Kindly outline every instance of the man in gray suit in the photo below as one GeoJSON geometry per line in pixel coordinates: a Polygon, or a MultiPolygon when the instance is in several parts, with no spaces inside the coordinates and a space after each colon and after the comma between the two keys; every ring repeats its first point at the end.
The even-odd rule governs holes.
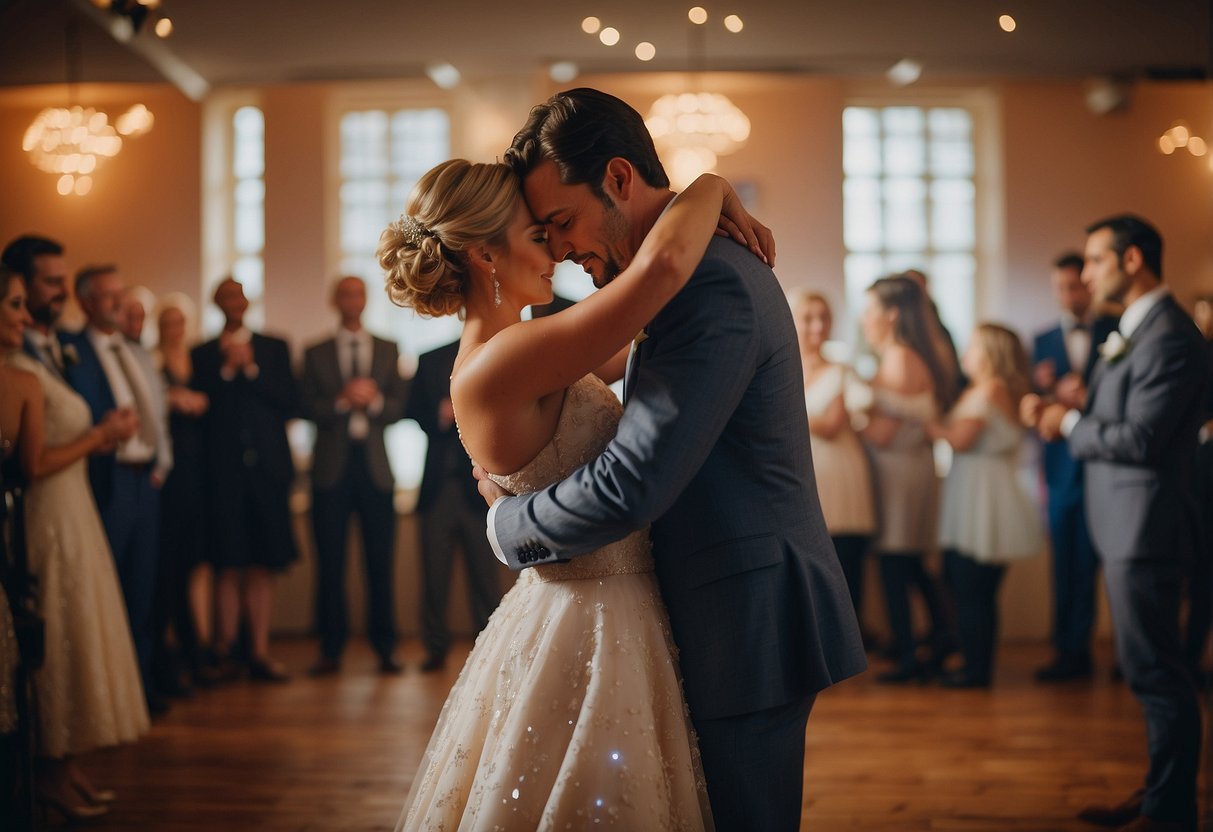
{"type": "Polygon", "coordinates": [[[346,545],[350,516],[359,515],[368,593],[368,637],[379,658],[380,673],[399,673],[402,667],[394,655],[397,640],[393,588],[395,514],[393,501],[394,481],[385,449],[384,429],[404,416],[406,386],[398,370],[398,348],[394,343],[372,336],[360,323],[367,299],[365,285],[359,277],[343,277],[335,283],[331,300],[341,319],[337,335],[306,349],[301,385],[304,414],[318,426],[312,466],[312,519],[318,559],[316,614],[322,653],[310,672],[313,676],[337,673],[348,632],[345,579],[346,545]]]}
{"type": "Polygon", "coordinates": [[[1079,816],[1093,823],[1140,832],[1196,829],[1196,779],[1199,762],[1201,719],[1195,684],[1184,662],[1178,618],[1184,586],[1197,551],[1201,511],[1196,499],[1195,461],[1206,379],[1205,360],[1199,331],[1162,282],[1162,238],[1148,222],[1129,214],[1100,221],[1089,228],[1083,277],[1097,297],[1126,305],[1117,330],[1106,338],[1081,412],[1056,403],[1043,408],[1032,398],[1025,406],[1025,420],[1035,421],[1044,439],[1066,436],[1073,456],[1085,462],[1086,508],[1092,538],[1103,564],[1119,662],[1145,714],[1150,764],[1144,787],[1118,806],[1086,808],[1079,816]]]}
{"type": "MultiPolygon", "coordinates": [[[[690,282],[638,337],[625,384],[626,409],[616,437],[602,455],[550,489],[522,497],[507,497],[489,481],[481,480],[481,494],[492,503],[488,529],[499,555],[514,569],[575,557],[651,524],[656,570],[678,648],[688,703],[696,729],[717,829],[795,830],[800,823],[805,727],[817,691],[864,670],[866,663],[849,593],[821,513],[810,455],[801,368],[793,322],[781,287],[764,262],[729,240],[713,240],[690,282]]],[[[559,94],[534,109],[506,156],[522,179],[528,206],[547,230],[553,259],[578,261],[601,287],[625,267],[673,195],[640,115],[627,104],[597,90],[579,89],[559,94]],[[620,200],[609,198],[603,188],[609,164],[629,172],[620,200]]]]}

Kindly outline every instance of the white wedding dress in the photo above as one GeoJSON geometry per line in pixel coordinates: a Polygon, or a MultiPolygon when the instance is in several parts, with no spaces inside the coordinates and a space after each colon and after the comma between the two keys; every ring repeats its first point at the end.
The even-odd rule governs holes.
{"type": "MultiPolygon", "coordinates": [[[[701,830],[713,828],[699,755],[684,699],[665,609],[659,595],[646,531],[565,563],[526,568],[481,633],[444,706],[396,829],[402,830],[555,830],[611,827],[622,830],[701,830]]],[[[515,475],[492,478],[512,493],[532,492],[560,480],[600,453],[614,435],[622,410],[614,394],[597,377],[588,376],[568,387],[555,436],[536,458],[515,475]]]]}

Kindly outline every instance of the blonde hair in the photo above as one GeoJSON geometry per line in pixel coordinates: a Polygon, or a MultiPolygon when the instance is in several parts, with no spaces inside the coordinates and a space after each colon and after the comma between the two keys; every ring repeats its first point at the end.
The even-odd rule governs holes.
{"type": "Polygon", "coordinates": [[[1030,367],[1028,358],[1021,341],[1016,333],[1008,328],[994,323],[981,323],[976,328],[974,334],[978,344],[990,365],[994,375],[1006,383],[1013,402],[1017,406],[1020,401],[1030,390],[1030,367]]]}
{"type": "Polygon", "coordinates": [[[477,244],[502,245],[521,197],[517,176],[508,165],[475,163],[458,158],[442,163],[425,174],[414,188],[403,215],[383,231],[376,256],[385,274],[386,291],[394,304],[412,308],[422,315],[437,317],[461,313],[466,298],[468,267],[466,249],[477,244]]]}
{"type": "Polygon", "coordinates": [[[821,304],[825,309],[828,317],[832,320],[833,316],[833,312],[830,304],[826,296],[819,292],[803,287],[792,288],[788,293],[789,305],[795,307],[815,302],[821,304]]]}

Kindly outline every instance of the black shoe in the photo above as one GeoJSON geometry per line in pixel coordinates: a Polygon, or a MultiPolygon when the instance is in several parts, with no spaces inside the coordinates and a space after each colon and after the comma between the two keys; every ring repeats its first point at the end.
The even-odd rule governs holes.
{"type": "Polygon", "coordinates": [[[912,682],[924,684],[929,680],[930,673],[926,666],[916,661],[900,663],[893,669],[877,675],[874,680],[879,684],[906,684],[912,682]]]}
{"type": "Polygon", "coordinates": [[[1145,789],[1139,789],[1123,802],[1113,806],[1095,805],[1084,808],[1078,814],[1078,818],[1092,824],[1112,828],[1120,827],[1130,823],[1140,815],[1144,800],[1145,789]]]}
{"type": "Polygon", "coordinates": [[[275,683],[284,683],[290,681],[290,676],[279,666],[268,660],[253,659],[248,662],[247,669],[249,680],[256,682],[275,683]]]}
{"type": "Polygon", "coordinates": [[[1059,682],[1091,678],[1093,671],[1090,656],[1085,654],[1059,654],[1052,662],[1037,669],[1035,676],[1037,681],[1046,683],[1059,682]]]}
{"type": "Polygon", "coordinates": [[[321,677],[335,675],[340,671],[340,664],[338,660],[330,657],[321,657],[308,669],[308,675],[312,677],[321,677]]]}
{"type": "Polygon", "coordinates": [[[972,675],[962,669],[957,671],[943,675],[939,680],[942,687],[954,689],[988,689],[991,685],[990,679],[972,675]]]}
{"type": "Polygon", "coordinates": [[[404,672],[404,665],[392,655],[387,655],[380,658],[378,668],[378,672],[383,675],[398,675],[404,672]]]}
{"type": "Polygon", "coordinates": [[[445,656],[440,655],[430,654],[420,668],[421,672],[426,673],[430,673],[442,670],[445,665],[445,656]]]}

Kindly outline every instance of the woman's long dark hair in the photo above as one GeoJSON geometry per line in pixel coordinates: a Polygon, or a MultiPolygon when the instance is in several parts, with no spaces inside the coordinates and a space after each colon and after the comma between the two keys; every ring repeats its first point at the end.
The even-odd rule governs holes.
{"type": "Polygon", "coordinates": [[[936,402],[942,411],[949,410],[956,398],[956,380],[953,373],[942,365],[936,351],[927,309],[928,300],[923,290],[914,280],[900,275],[877,279],[869,288],[884,309],[895,309],[899,312],[895,323],[894,336],[897,342],[909,348],[923,360],[927,367],[933,383],[936,402]]]}

